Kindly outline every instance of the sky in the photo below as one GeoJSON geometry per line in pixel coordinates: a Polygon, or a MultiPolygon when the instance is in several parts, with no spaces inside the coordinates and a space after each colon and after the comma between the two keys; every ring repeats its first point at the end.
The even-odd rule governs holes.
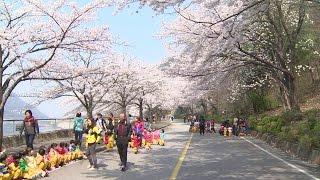
{"type": "MultiPolygon", "coordinates": [[[[146,63],[159,63],[166,55],[166,51],[163,42],[155,37],[160,31],[161,23],[164,19],[165,21],[173,17],[170,15],[157,15],[153,10],[147,7],[140,9],[137,4],[114,15],[114,9],[112,8],[104,9],[99,15],[98,20],[98,24],[104,24],[108,25],[112,34],[119,37],[121,41],[124,41],[130,45],[129,48],[116,48],[117,50],[130,55],[146,63]]],[[[67,107],[61,103],[64,99],[55,99],[57,100],[52,100],[41,103],[37,108],[46,115],[51,118],[62,118],[67,112],[71,111],[73,107],[67,107]]],[[[30,82],[25,82],[18,86],[16,92],[18,93],[32,90],[36,90],[42,86],[41,84],[30,82]]],[[[25,99],[28,103],[32,101],[32,99],[25,99]]]]}
{"type": "Polygon", "coordinates": [[[100,21],[105,24],[109,24],[111,32],[115,35],[118,35],[121,40],[126,41],[130,45],[129,49],[127,53],[134,56],[143,61],[149,63],[157,63],[165,57],[166,53],[164,46],[162,41],[154,37],[160,31],[161,23],[164,18],[168,18],[168,16],[160,15],[156,15],[154,11],[147,7],[140,9],[136,5],[113,16],[113,10],[109,8],[105,10],[101,13],[100,21]]]}

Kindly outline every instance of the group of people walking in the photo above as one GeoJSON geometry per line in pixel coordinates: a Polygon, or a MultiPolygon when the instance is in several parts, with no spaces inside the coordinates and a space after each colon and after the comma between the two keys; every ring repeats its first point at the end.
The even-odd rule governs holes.
{"type": "MultiPolygon", "coordinates": [[[[204,135],[206,131],[207,132],[212,133],[216,133],[214,126],[215,126],[215,121],[214,119],[210,120],[205,120],[205,117],[203,116],[193,116],[190,118],[188,118],[188,122],[190,122],[190,127],[189,132],[195,132],[199,131],[200,133],[200,135],[204,135]]],[[[186,124],[186,117],[184,117],[184,121],[186,124]]]]}
{"type": "Polygon", "coordinates": [[[82,143],[82,135],[85,134],[86,136],[86,146],[87,150],[86,153],[90,164],[88,168],[91,169],[96,169],[97,167],[96,146],[102,142],[102,137],[108,134],[108,135],[112,134],[115,138],[117,147],[121,162],[120,164],[122,172],[126,169],[127,163],[127,150],[131,135],[131,126],[126,117],[125,114],[119,114],[119,121],[116,121],[112,113],[109,114],[106,121],[103,117],[101,113],[98,113],[96,118],[89,118],[85,121],[81,116],[81,113],[77,113],[74,120],[74,124],[73,128],[75,133],[75,141],[80,144],[82,143]]]}
{"type": "MultiPolygon", "coordinates": [[[[121,161],[121,170],[125,171],[127,162],[127,154],[128,144],[130,140],[131,132],[131,127],[129,122],[128,124],[125,114],[120,114],[120,118],[119,122],[116,122],[114,117],[111,112],[107,118],[108,122],[104,120],[101,113],[98,113],[96,119],[92,118],[89,118],[85,121],[81,114],[82,113],[77,113],[73,121],[73,129],[75,137],[75,142],[81,146],[83,141],[83,135],[86,134],[86,139],[87,157],[90,164],[89,169],[96,169],[97,167],[96,148],[97,144],[101,142],[102,137],[107,133],[110,134],[114,134],[116,141],[116,143],[121,161]]],[[[20,130],[20,135],[24,134],[27,148],[35,149],[33,146],[35,137],[39,132],[39,128],[38,121],[34,118],[31,110],[27,110],[25,113],[25,117],[22,126],[20,130]]]]}
{"type": "MultiPolygon", "coordinates": [[[[109,113],[106,118],[106,121],[101,113],[97,113],[96,118],[90,118],[84,119],[81,113],[77,113],[73,121],[73,126],[74,138],[75,144],[79,145],[79,147],[84,147],[83,142],[85,142],[86,152],[86,156],[89,161],[89,170],[97,169],[97,162],[96,151],[97,145],[102,143],[104,139],[108,139],[109,136],[113,138],[117,148],[120,159],[120,167],[121,171],[125,171],[127,168],[127,156],[129,143],[133,138],[134,142],[129,145],[134,147],[136,153],[138,148],[144,145],[147,149],[151,148],[152,141],[157,140],[155,135],[150,128],[150,123],[148,126],[148,122],[144,123],[142,119],[139,118],[135,121],[128,119],[125,114],[120,114],[117,120],[112,113],[109,113]],[[85,136],[85,141],[83,140],[83,136],[85,136]],[[144,139],[144,142],[140,141],[144,139]]],[[[31,111],[27,110],[25,113],[25,118],[21,130],[21,136],[24,131],[27,148],[33,149],[33,142],[36,135],[39,134],[39,126],[37,120],[33,116],[31,111]]],[[[159,136],[162,137],[158,144],[164,145],[164,134],[163,129],[159,136]]]]}

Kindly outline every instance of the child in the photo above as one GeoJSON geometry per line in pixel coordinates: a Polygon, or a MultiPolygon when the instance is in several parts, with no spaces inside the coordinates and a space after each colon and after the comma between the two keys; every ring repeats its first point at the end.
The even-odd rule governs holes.
{"type": "Polygon", "coordinates": [[[157,145],[156,136],[156,131],[153,131],[151,132],[152,136],[152,143],[153,145],[157,145]]]}
{"type": "Polygon", "coordinates": [[[52,169],[57,168],[59,167],[60,161],[58,154],[58,152],[54,149],[56,149],[58,145],[55,143],[51,144],[51,145],[48,152],[48,158],[52,169]]]}
{"type": "Polygon", "coordinates": [[[22,172],[23,175],[21,176],[25,177],[25,173],[28,173],[28,168],[26,160],[24,158],[25,154],[26,156],[26,151],[23,151],[19,152],[19,154],[20,158],[18,164],[19,164],[19,168],[22,172]]]}
{"type": "Polygon", "coordinates": [[[157,130],[153,132],[153,143],[154,145],[158,145],[160,141],[160,132],[161,131],[157,130]]]}
{"type": "Polygon", "coordinates": [[[63,142],[60,142],[59,145],[56,146],[55,150],[61,155],[63,155],[65,153],[64,144],[63,142]]]}
{"type": "Polygon", "coordinates": [[[145,147],[147,150],[151,150],[151,146],[153,142],[152,133],[148,131],[147,132],[145,135],[145,147]]]}
{"type": "Polygon", "coordinates": [[[112,133],[106,133],[105,137],[104,138],[104,143],[107,149],[107,151],[108,151],[112,150],[114,146],[114,141],[115,143],[114,138],[112,133]]]}
{"type": "Polygon", "coordinates": [[[159,144],[160,146],[164,146],[165,144],[165,133],[163,128],[160,133],[160,137],[159,144]]]}
{"type": "Polygon", "coordinates": [[[70,144],[68,150],[72,152],[76,150],[76,145],[75,140],[70,140],[70,144]]]}
{"type": "Polygon", "coordinates": [[[25,172],[24,178],[31,179],[35,178],[36,177],[44,177],[48,174],[46,172],[41,169],[37,166],[36,157],[35,157],[36,155],[32,149],[33,148],[27,148],[26,153],[25,160],[27,164],[28,168],[28,172],[26,174],[25,172]]]}
{"type": "Polygon", "coordinates": [[[58,154],[58,158],[60,163],[58,164],[61,166],[65,165],[67,161],[65,154],[66,153],[65,150],[65,146],[63,142],[62,142],[58,145],[57,145],[55,149],[58,154]]]}
{"type": "Polygon", "coordinates": [[[1,153],[0,162],[0,179],[3,180],[11,180],[13,177],[12,173],[9,172],[8,166],[4,163],[1,163],[5,161],[7,157],[5,153],[3,153],[2,155],[1,153]]]}
{"type": "Polygon", "coordinates": [[[140,145],[140,141],[138,136],[134,130],[131,136],[131,141],[130,145],[132,148],[134,153],[137,154],[138,152],[139,147],[140,145]]]}
{"type": "Polygon", "coordinates": [[[19,154],[12,154],[14,155],[9,155],[6,159],[6,164],[9,169],[10,173],[12,177],[13,180],[22,178],[22,174],[23,176],[21,169],[20,171],[19,165],[17,159],[21,159],[20,158],[19,154]]]}
{"type": "MultiPolygon", "coordinates": [[[[142,139],[142,133],[143,133],[145,128],[144,127],[144,123],[142,119],[140,118],[139,117],[135,123],[134,122],[134,127],[133,129],[137,135],[139,139],[142,139]]],[[[140,145],[141,147],[141,144],[140,145]]]]}
{"type": "Polygon", "coordinates": [[[37,154],[36,159],[37,166],[41,169],[46,172],[49,168],[50,170],[50,163],[47,158],[46,155],[45,149],[44,148],[40,148],[37,154]]]}
{"type": "Polygon", "coordinates": [[[109,139],[109,138],[108,134],[105,134],[105,135],[103,140],[105,145],[108,151],[108,145],[109,141],[108,143],[109,139]]]}
{"type": "Polygon", "coordinates": [[[72,162],[74,160],[76,160],[76,152],[75,154],[76,148],[75,141],[74,140],[70,140],[70,144],[68,148],[69,153],[70,153],[71,158],[72,162]]]}
{"type": "Polygon", "coordinates": [[[71,162],[72,158],[71,160],[72,156],[71,151],[69,151],[69,144],[68,143],[64,143],[64,148],[65,154],[67,161],[67,163],[71,162]]]}
{"type": "Polygon", "coordinates": [[[84,158],[85,158],[85,156],[81,150],[80,149],[80,145],[77,141],[76,144],[75,142],[76,148],[74,152],[75,154],[75,158],[80,160],[84,158]]]}
{"type": "Polygon", "coordinates": [[[0,179],[3,180],[11,180],[13,177],[11,173],[9,173],[8,167],[6,165],[2,163],[0,163],[0,179]]]}

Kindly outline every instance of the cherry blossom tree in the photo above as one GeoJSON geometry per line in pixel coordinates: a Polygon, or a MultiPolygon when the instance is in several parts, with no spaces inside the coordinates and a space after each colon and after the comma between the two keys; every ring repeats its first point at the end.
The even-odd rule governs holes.
{"type": "Polygon", "coordinates": [[[149,113],[149,118],[158,110],[164,110],[171,111],[178,107],[178,106],[183,105],[190,103],[188,98],[190,94],[191,90],[190,89],[190,82],[184,78],[168,76],[170,75],[163,72],[161,73],[163,74],[161,86],[159,86],[157,90],[152,93],[147,94],[144,99],[145,105],[146,105],[146,109],[149,113]]]}
{"type": "MultiPolygon", "coordinates": [[[[46,79],[46,77],[41,77],[39,71],[47,66],[52,62],[57,62],[61,60],[61,55],[66,54],[71,51],[83,49],[89,49],[93,51],[105,48],[105,45],[109,45],[110,39],[107,27],[84,27],[95,19],[95,13],[100,9],[108,5],[108,1],[103,1],[95,0],[82,6],[70,1],[56,1],[26,0],[8,1],[0,0],[0,74],[1,78],[0,97],[0,145],[2,145],[3,131],[3,114],[5,105],[9,97],[18,84],[24,81],[36,79],[46,79]]],[[[60,79],[58,76],[50,79],[60,79]]]]}
{"type": "Polygon", "coordinates": [[[138,96],[141,90],[140,81],[138,74],[141,67],[141,63],[138,62],[131,58],[126,55],[119,55],[117,59],[117,65],[115,69],[115,75],[117,79],[116,83],[113,85],[109,94],[110,99],[107,99],[103,105],[99,107],[99,109],[104,108],[105,108],[110,105],[110,104],[115,105],[119,108],[121,112],[127,114],[128,107],[129,107],[138,96]]]}
{"type": "MultiPolygon", "coordinates": [[[[105,104],[110,99],[109,95],[111,89],[117,81],[117,63],[112,61],[116,60],[111,52],[110,54],[104,56],[100,54],[84,53],[79,52],[74,54],[74,56],[69,56],[68,59],[70,59],[70,63],[69,67],[63,67],[64,71],[61,73],[69,72],[73,73],[72,77],[64,80],[55,80],[56,84],[49,90],[42,92],[43,98],[46,99],[54,99],[62,97],[71,97],[80,103],[82,108],[86,111],[88,118],[92,118],[95,108],[101,104],[105,104]],[[81,77],[76,75],[81,74],[81,77]]],[[[58,66],[55,68],[59,69],[62,67],[58,66]]],[[[57,75],[51,74],[49,77],[57,75]]]]}
{"type": "MultiPolygon", "coordinates": [[[[139,108],[139,117],[142,118],[144,117],[143,114],[146,99],[151,96],[155,94],[159,95],[158,92],[160,91],[161,87],[163,84],[163,72],[155,65],[143,65],[138,72],[139,85],[138,86],[140,87],[139,90],[137,97],[134,104],[139,108]]],[[[158,96],[159,99],[162,96],[158,96]]]]}
{"type": "MultiPolygon", "coordinates": [[[[220,77],[223,73],[233,74],[237,74],[239,69],[254,68],[258,68],[261,74],[252,84],[240,84],[236,87],[244,86],[249,87],[259,86],[263,83],[272,81],[279,87],[283,100],[284,108],[288,110],[299,109],[296,93],[295,84],[296,78],[301,70],[310,68],[305,64],[301,63],[297,55],[300,48],[309,48],[312,42],[303,36],[303,31],[306,24],[310,23],[308,13],[311,7],[320,5],[318,1],[306,0],[293,1],[289,0],[260,0],[244,1],[240,0],[230,1],[209,0],[199,1],[200,0],[186,1],[181,0],[171,1],[140,0],[141,5],[149,5],[157,11],[162,12],[169,7],[175,10],[179,16],[173,21],[165,24],[162,35],[170,38],[173,51],[171,61],[174,72],[179,75],[193,77],[215,78],[216,76],[220,77]]],[[[235,84],[242,83],[239,79],[235,84]]],[[[131,3],[135,1],[125,1],[131,3]]]]}

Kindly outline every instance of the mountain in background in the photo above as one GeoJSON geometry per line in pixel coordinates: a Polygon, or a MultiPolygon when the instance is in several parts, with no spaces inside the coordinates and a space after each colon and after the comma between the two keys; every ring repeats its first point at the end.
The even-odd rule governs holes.
{"type": "Polygon", "coordinates": [[[12,95],[8,100],[5,106],[4,119],[8,119],[21,120],[24,118],[24,111],[28,109],[30,109],[33,113],[34,117],[35,117],[38,119],[45,119],[49,117],[38,110],[38,109],[31,105],[27,103],[22,99],[15,95],[12,95]]]}

